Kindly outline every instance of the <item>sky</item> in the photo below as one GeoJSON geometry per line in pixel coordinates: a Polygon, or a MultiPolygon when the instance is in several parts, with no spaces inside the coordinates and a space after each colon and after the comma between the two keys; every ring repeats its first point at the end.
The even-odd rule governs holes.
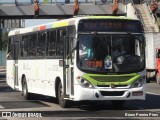
{"type": "Polygon", "coordinates": [[[57,19],[28,19],[26,20],[25,21],[25,27],[29,27],[33,26],[47,23],[52,22],[53,22],[57,19]]]}

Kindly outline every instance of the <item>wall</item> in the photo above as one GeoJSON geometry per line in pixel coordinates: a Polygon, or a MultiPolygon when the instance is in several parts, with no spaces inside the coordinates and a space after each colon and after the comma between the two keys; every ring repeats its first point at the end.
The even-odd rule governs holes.
{"type": "Polygon", "coordinates": [[[137,20],[137,16],[136,16],[134,8],[132,4],[130,3],[128,4],[127,5],[127,17],[136,18],[137,20]]]}
{"type": "Polygon", "coordinates": [[[6,51],[0,51],[0,66],[6,66],[6,51]]]}

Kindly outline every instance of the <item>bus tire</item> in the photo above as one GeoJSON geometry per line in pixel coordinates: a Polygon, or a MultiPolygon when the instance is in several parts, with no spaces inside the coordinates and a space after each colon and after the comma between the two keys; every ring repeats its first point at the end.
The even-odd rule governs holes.
{"type": "Polygon", "coordinates": [[[150,78],[151,80],[150,76],[150,73],[151,72],[147,71],[146,79],[146,83],[150,83],[150,78]]]}
{"type": "Polygon", "coordinates": [[[58,86],[58,97],[57,95],[59,104],[62,108],[68,108],[70,105],[69,101],[70,102],[69,100],[65,100],[64,97],[64,95],[62,87],[62,83],[60,82],[58,86]]]}
{"type": "Polygon", "coordinates": [[[146,75],[146,83],[150,83],[150,77],[149,79],[146,75]]]}
{"type": "Polygon", "coordinates": [[[112,100],[112,105],[117,108],[122,107],[123,107],[124,103],[125,105],[125,100],[112,100]]]}
{"type": "Polygon", "coordinates": [[[22,86],[22,91],[23,95],[26,100],[30,100],[32,98],[30,93],[28,92],[28,88],[25,76],[23,79],[22,86]]]}

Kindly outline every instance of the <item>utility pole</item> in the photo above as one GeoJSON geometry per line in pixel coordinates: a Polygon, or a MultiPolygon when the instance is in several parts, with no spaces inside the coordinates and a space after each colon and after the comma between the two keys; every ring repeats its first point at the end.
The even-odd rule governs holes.
{"type": "Polygon", "coordinates": [[[0,67],[2,64],[2,27],[1,24],[2,26],[1,22],[1,18],[0,20],[0,67]]]}
{"type": "Polygon", "coordinates": [[[2,22],[0,18],[0,51],[2,51],[2,22]]]}

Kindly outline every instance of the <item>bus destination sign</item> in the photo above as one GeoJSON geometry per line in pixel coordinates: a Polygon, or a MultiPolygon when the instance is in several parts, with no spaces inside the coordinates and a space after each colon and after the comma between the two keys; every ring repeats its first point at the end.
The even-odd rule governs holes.
{"type": "Polygon", "coordinates": [[[99,20],[81,20],[79,23],[78,31],[79,30],[80,31],[95,31],[110,32],[143,32],[142,26],[140,22],[136,20],[123,20],[117,19],[115,20],[109,19],[105,20],[107,19],[103,19],[99,20]]]}

